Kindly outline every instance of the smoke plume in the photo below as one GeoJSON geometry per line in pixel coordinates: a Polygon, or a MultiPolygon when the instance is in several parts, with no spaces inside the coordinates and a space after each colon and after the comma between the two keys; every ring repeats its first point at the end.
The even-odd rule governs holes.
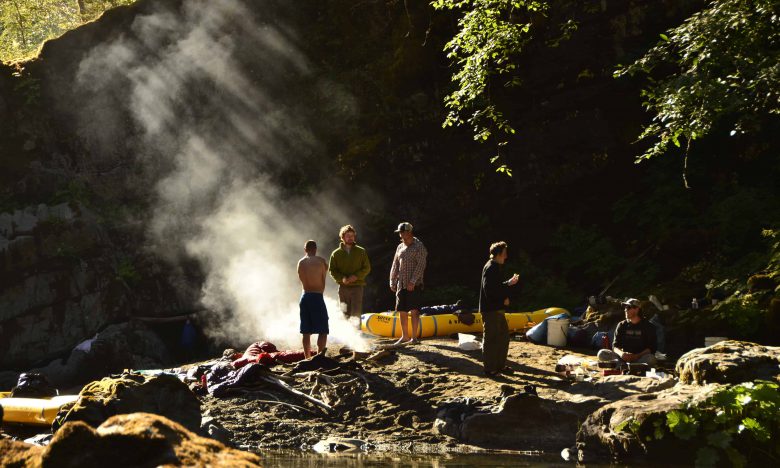
{"type": "MultiPolygon", "coordinates": [[[[78,85],[91,89],[96,98],[85,104],[84,134],[99,135],[105,141],[110,133],[108,126],[122,124],[115,111],[106,109],[105,97],[122,89],[122,109],[116,110],[131,117],[135,131],[131,137],[137,163],[156,200],[149,225],[149,242],[163,255],[175,262],[183,254],[197,259],[206,273],[200,301],[211,316],[209,334],[229,342],[244,343],[262,339],[275,342],[279,346],[300,348],[297,301],[301,291],[295,268],[307,238],[316,240],[320,248],[318,254],[326,258],[338,243],[337,234],[342,223],[359,224],[354,209],[341,201],[338,189],[311,191],[312,181],[321,180],[319,187],[339,187],[326,173],[316,174],[323,146],[312,128],[312,121],[334,117],[316,114],[316,106],[341,109],[343,119],[357,115],[354,99],[335,82],[324,79],[300,47],[302,37],[273,12],[284,7],[269,2],[262,21],[239,0],[199,0],[183,2],[180,10],[168,10],[136,17],[130,31],[115,40],[92,49],[79,66],[78,85]],[[96,116],[101,126],[94,131],[96,116]]],[[[335,299],[337,286],[328,278],[326,292],[332,338],[356,348],[364,347],[355,326],[344,321],[335,299]]]]}

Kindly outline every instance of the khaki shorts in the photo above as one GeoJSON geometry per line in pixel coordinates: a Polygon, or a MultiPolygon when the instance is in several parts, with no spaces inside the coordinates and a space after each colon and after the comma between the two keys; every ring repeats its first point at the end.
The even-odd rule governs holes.
{"type": "Polygon", "coordinates": [[[340,285],[338,291],[339,299],[342,306],[342,311],[347,318],[352,317],[361,317],[363,310],[363,296],[364,286],[348,286],[340,285]]]}

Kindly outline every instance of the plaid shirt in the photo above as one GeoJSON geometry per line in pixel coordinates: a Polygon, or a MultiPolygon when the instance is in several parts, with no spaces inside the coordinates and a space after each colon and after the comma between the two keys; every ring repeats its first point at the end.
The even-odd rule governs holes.
{"type": "Polygon", "coordinates": [[[410,284],[417,286],[423,283],[423,277],[426,264],[427,254],[427,250],[421,241],[415,237],[410,245],[408,246],[402,242],[397,247],[394,257],[390,274],[390,288],[399,291],[405,288],[410,284]]]}

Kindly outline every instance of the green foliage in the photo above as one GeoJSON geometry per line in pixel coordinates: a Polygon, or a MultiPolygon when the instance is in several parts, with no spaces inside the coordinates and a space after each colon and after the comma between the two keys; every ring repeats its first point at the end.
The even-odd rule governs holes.
{"type": "Polygon", "coordinates": [[[75,246],[70,244],[66,242],[59,242],[55,247],[54,253],[54,257],[68,264],[75,265],[82,261],[82,257],[80,252],[75,246]]]}
{"type": "MultiPolygon", "coordinates": [[[[768,310],[766,306],[765,296],[759,293],[754,294],[737,290],[724,300],[715,305],[712,309],[705,309],[681,311],[677,319],[677,323],[691,323],[706,329],[729,329],[735,339],[758,340],[761,335],[762,328],[766,322],[768,310]]],[[[734,280],[725,280],[720,283],[728,285],[728,289],[722,288],[725,292],[734,287],[734,280]]],[[[717,281],[712,279],[707,285],[708,289],[717,281]]]]}
{"type": "Polygon", "coordinates": [[[558,253],[558,257],[564,261],[560,268],[562,272],[568,276],[577,273],[597,281],[604,281],[615,274],[621,265],[622,261],[611,242],[603,234],[599,229],[594,226],[587,227],[572,225],[561,225],[551,239],[551,247],[555,248],[558,253]]]}
{"type": "Polygon", "coordinates": [[[725,387],[717,391],[704,401],[699,403],[689,402],[682,407],[655,418],[648,418],[640,424],[632,417],[615,426],[615,431],[626,431],[638,436],[649,431],[646,440],[678,439],[688,446],[696,447],[696,467],[709,467],[726,462],[734,466],[745,466],[749,463],[756,466],[777,465],[780,460],[780,445],[771,441],[780,435],[780,391],[777,382],[757,381],[725,387]]]}
{"type": "Polygon", "coordinates": [[[653,144],[637,161],[666,153],[673,147],[689,146],[691,142],[708,134],[720,123],[729,124],[732,135],[756,131],[767,116],[780,114],[780,2],[776,0],[713,0],[701,11],[693,15],[681,25],[661,35],[661,41],[637,61],[616,71],[616,76],[641,73],[650,75],[650,84],[643,92],[646,108],[655,114],[653,123],[646,127],[640,137],[650,139],[653,144]]]}
{"type": "Polygon", "coordinates": [[[37,225],[35,229],[36,233],[44,235],[62,232],[63,230],[67,228],[68,224],[66,220],[62,218],[55,216],[50,216],[50,217],[40,220],[37,225]]]}
{"type": "Polygon", "coordinates": [[[14,89],[19,95],[24,96],[24,103],[28,106],[32,106],[38,104],[40,101],[40,79],[31,77],[27,74],[17,72],[13,75],[18,78],[15,82],[14,89]]]}
{"type": "Polygon", "coordinates": [[[136,0],[2,0],[0,4],[0,61],[6,62],[19,61],[30,58],[36,54],[39,48],[46,40],[57,37],[64,33],[98,17],[106,10],[121,5],[133,4],[136,0]]]}
{"type": "Polygon", "coordinates": [[[116,278],[126,283],[127,285],[132,286],[140,282],[141,276],[134,264],[132,260],[126,257],[121,257],[118,262],[115,269],[116,278]]]}
{"type": "MultiPolygon", "coordinates": [[[[764,290],[749,292],[750,281],[722,277],[715,279],[711,279],[705,284],[708,298],[727,296],[726,299],[718,303],[711,309],[690,310],[680,312],[677,322],[682,323],[692,323],[699,327],[731,330],[735,338],[760,341],[765,326],[769,319],[769,301],[774,293],[764,290]]],[[[752,268],[742,271],[731,271],[735,268],[723,269],[726,275],[735,273],[739,276],[749,275],[753,278],[760,277],[771,279],[780,277],[780,243],[777,239],[780,235],[774,229],[763,229],[762,235],[768,243],[766,252],[755,252],[756,261],[752,268]]],[[[699,274],[696,280],[702,280],[699,274]]]]}
{"type": "Polygon", "coordinates": [[[718,250],[724,254],[736,257],[761,241],[760,235],[768,220],[775,218],[780,212],[776,198],[776,191],[755,189],[747,187],[736,189],[730,188],[721,195],[718,200],[714,202],[710,209],[710,216],[704,220],[706,226],[711,228],[713,232],[717,234],[718,250]]]}
{"type": "Polygon", "coordinates": [[[88,201],[90,197],[90,192],[85,183],[78,179],[72,179],[64,186],[55,192],[52,203],[72,202],[79,202],[84,203],[88,201]]]}
{"type": "Polygon", "coordinates": [[[701,221],[696,217],[700,213],[690,194],[677,184],[659,184],[650,191],[638,191],[627,194],[613,204],[614,222],[621,224],[629,223],[634,226],[646,237],[660,239],[676,234],[676,229],[689,226],[701,221]],[[637,207],[641,207],[642,215],[637,217],[637,207]]]}
{"type": "Polygon", "coordinates": [[[724,301],[717,304],[713,310],[712,316],[712,320],[721,321],[729,326],[734,331],[737,336],[746,338],[756,336],[765,322],[766,309],[759,304],[759,298],[753,294],[748,293],[744,294],[734,294],[724,301]]]}
{"type": "Polygon", "coordinates": [[[635,418],[631,417],[614,426],[614,432],[624,432],[637,433],[641,426],[641,422],[635,418]]]}
{"type": "Polygon", "coordinates": [[[729,295],[733,294],[738,291],[739,285],[739,281],[735,279],[730,279],[729,278],[720,280],[712,279],[710,280],[704,285],[708,292],[707,295],[711,298],[714,293],[719,293],[725,295],[729,295]]]}
{"type": "Polygon", "coordinates": [[[521,281],[514,288],[513,301],[510,305],[511,310],[534,310],[544,307],[554,306],[567,307],[580,301],[582,297],[567,284],[557,270],[551,265],[541,266],[533,262],[525,251],[518,249],[511,249],[509,258],[506,262],[504,268],[507,277],[514,273],[518,273],[521,281]]]}
{"type": "Polygon", "coordinates": [[[761,231],[763,237],[771,242],[770,253],[770,257],[765,271],[768,276],[772,278],[776,278],[780,277],[780,230],[772,229],[765,229],[761,231]]]}
{"type": "MultiPolygon", "coordinates": [[[[493,77],[510,75],[517,67],[511,58],[521,52],[531,38],[530,14],[544,11],[548,5],[541,1],[509,0],[433,0],[431,5],[438,10],[459,10],[463,15],[458,22],[459,30],[453,39],[445,45],[445,49],[456,70],[452,78],[458,88],[445,98],[445,106],[450,109],[442,127],[469,125],[472,129],[476,141],[485,142],[496,134],[507,136],[516,132],[491,98],[490,85],[493,77]]],[[[500,154],[490,161],[498,166],[497,171],[511,176],[511,169],[500,163],[500,154]]],[[[564,37],[577,28],[568,22],[563,30],[564,37]]],[[[520,81],[516,78],[509,78],[503,86],[516,86],[520,81]]],[[[507,141],[499,141],[498,149],[505,145],[507,141]]]]}
{"type": "Polygon", "coordinates": [[[691,440],[696,434],[699,423],[691,416],[681,411],[675,410],[668,413],[666,417],[666,424],[669,430],[678,438],[684,440],[691,440]]]}

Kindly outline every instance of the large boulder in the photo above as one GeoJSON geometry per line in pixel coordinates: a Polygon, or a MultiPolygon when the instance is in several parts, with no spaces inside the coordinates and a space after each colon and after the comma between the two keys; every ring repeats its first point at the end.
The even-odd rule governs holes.
{"type": "Polygon", "coordinates": [[[40,466],[40,454],[43,450],[41,446],[34,445],[11,439],[0,438],[0,466],[7,467],[13,467],[24,468],[22,467],[40,466]]]}
{"type": "Polygon", "coordinates": [[[483,405],[468,399],[446,403],[439,408],[433,430],[440,434],[448,435],[465,443],[494,448],[527,450],[553,448],[570,444],[577,428],[578,414],[570,405],[552,400],[541,398],[532,393],[522,393],[504,397],[497,406],[483,405]],[[544,431],[539,430],[539,421],[545,421],[544,431]]]}
{"type": "Polygon", "coordinates": [[[707,383],[730,383],[734,384],[759,379],[774,380],[780,380],[780,347],[763,346],[755,343],[727,340],[705,348],[698,348],[690,351],[679,358],[676,365],[676,371],[679,375],[680,381],[684,383],[703,385],[707,383]]]}
{"type": "Polygon", "coordinates": [[[599,459],[645,459],[664,460],[677,463],[690,457],[690,448],[680,441],[664,439],[660,441],[645,437],[654,431],[652,421],[665,417],[669,411],[678,409],[687,403],[695,404],[708,398],[720,386],[714,384],[705,386],[678,385],[672,388],[657,393],[632,395],[602,407],[586,418],[576,435],[579,461],[584,462],[592,462],[599,459]],[[633,432],[626,429],[626,421],[633,422],[632,426],[640,428],[633,432]]]}
{"type": "Polygon", "coordinates": [[[631,395],[654,393],[671,388],[678,382],[672,377],[657,379],[631,375],[613,375],[591,381],[577,382],[568,387],[557,392],[554,398],[574,403],[585,404],[590,403],[595,406],[586,414],[582,414],[583,418],[598,407],[621,399],[631,395]]]}
{"type": "Polygon", "coordinates": [[[165,416],[193,431],[198,431],[201,426],[200,402],[184,383],[174,376],[165,374],[154,376],[147,376],[130,373],[126,373],[118,377],[112,377],[89,383],[81,390],[79,398],[71,408],[57,416],[55,427],[73,421],[82,421],[96,427],[113,415],[139,412],[152,413],[165,416]]]}
{"type": "Polygon", "coordinates": [[[151,467],[165,465],[245,467],[259,467],[261,460],[257,455],[230,448],[215,440],[198,436],[179,424],[159,415],[144,413],[135,413],[113,416],[95,429],[82,422],[68,423],[57,432],[48,446],[42,447],[14,441],[0,441],[0,465],[36,467],[46,466],[71,467],[98,466],[128,466],[151,467]]]}

